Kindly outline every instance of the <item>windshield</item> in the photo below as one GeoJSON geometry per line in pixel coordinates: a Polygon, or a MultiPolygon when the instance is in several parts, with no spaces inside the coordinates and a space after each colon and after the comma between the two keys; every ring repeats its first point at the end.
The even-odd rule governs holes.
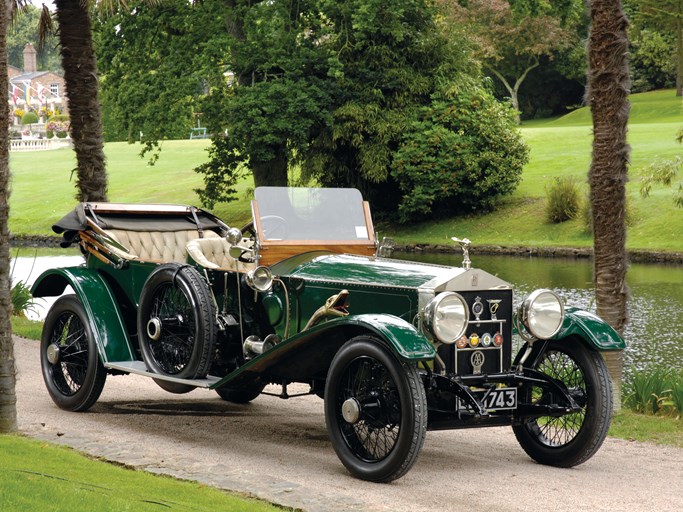
{"type": "Polygon", "coordinates": [[[325,188],[306,188],[260,187],[255,190],[256,209],[254,213],[259,215],[263,240],[300,241],[304,240],[367,241],[371,238],[368,231],[362,197],[359,191],[355,189],[325,188]]]}

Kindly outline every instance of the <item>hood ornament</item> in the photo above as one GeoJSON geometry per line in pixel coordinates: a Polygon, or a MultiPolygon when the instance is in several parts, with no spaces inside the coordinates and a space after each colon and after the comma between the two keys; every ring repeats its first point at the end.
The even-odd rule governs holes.
{"type": "Polygon", "coordinates": [[[469,246],[471,245],[471,241],[468,238],[460,239],[456,237],[452,237],[451,240],[452,240],[459,244],[463,252],[463,256],[462,267],[466,269],[471,269],[471,261],[469,257],[469,246]]]}

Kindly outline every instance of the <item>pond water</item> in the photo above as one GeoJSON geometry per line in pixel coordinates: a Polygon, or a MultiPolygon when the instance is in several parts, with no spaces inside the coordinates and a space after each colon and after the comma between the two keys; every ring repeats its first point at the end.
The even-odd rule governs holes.
{"type": "MultiPolygon", "coordinates": [[[[629,313],[630,320],[625,331],[627,346],[624,357],[627,376],[631,368],[664,367],[683,368],[683,266],[644,264],[632,264],[628,272],[627,281],[630,288],[629,313]]],[[[518,302],[527,294],[537,288],[551,288],[559,292],[569,305],[573,305],[595,312],[592,284],[592,265],[591,260],[528,258],[505,256],[484,256],[473,254],[473,266],[483,269],[513,284],[515,288],[515,298],[518,302]]],[[[24,256],[25,252],[13,259],[13,281],[22,280],[30,285],[46,269],[64,266],[73,266],[83,263],[83,258],[75,251],[65,251],[63,256],[24,256]]],[[[457,266],[461,265],[461,254],[449,253],[395,253],[395,258],[457,266]]],[[[28,316],[35,319],[43,318],[54,299],[36,299],[36,309],[28,316]]]]}

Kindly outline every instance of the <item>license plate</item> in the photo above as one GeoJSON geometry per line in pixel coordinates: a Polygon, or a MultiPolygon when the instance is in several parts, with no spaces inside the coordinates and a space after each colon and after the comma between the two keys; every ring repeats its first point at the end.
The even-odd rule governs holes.
{"type": "MultiPolygon", "coordinates": [[[[517,388],[498,388],[488,391],[483,390],[472,392],[476,398],[483,401],[484,408],[488,411],[512,410],[517,408],[517,388]]],[[[457,410],[472,410],[462,399],[457,399],[457,410]]]]}

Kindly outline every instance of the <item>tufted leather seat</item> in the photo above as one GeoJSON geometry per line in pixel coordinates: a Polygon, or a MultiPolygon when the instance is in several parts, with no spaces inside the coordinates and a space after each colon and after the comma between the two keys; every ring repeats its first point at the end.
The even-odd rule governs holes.
{"type": "Polygon", "coordinates": [[[242,263],[229,255],[230,244],[225,238],[205,238],[201,239],[197,238],[188,242],[186,246],[188,255],[199,265],[206,268],[213,269],[237,271],[248,271],[256,266],[252,263],[242,263]]]}
{"type": "MultiPolygon", "coordinates": [[[[105,231],[110,237],[121,245],[127,248],[129,252],[123,251],[113,246],[109,246],[112,252],[124,259],[137,259],[146,261],[165,262],[174,262],[185,263],[187,259],[186,244],[193,239],[199,239],[199,234],[197,230],[172,231],[165,232],[159,231],[135,231],[115,229],[105,231]]],[[[218,234],[212,231],[206,230],[204,236],[206,240],[222,240],[218,234]]]]}

